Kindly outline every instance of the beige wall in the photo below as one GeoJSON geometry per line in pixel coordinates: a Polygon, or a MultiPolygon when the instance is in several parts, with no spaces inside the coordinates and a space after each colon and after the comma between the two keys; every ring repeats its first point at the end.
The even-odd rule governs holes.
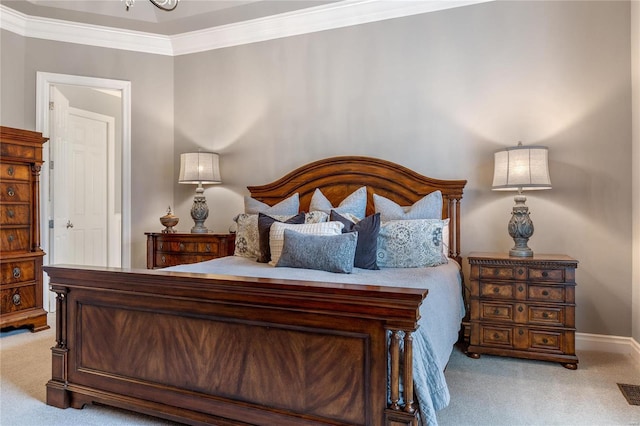
{"type": "Polygon", "coordinates": [[[167,206],[173,202],[173,86],[174,82],[173,57],[145,54],[19,37],[3,29],[0,40],[2,71],[1,115],[0,120],[1,125],[35,130],[36,104],[36,75],[38,71],[131,81],[132,103],[131,113],[132,205],[132,240],[131,244],[132,266],[146,268],[146,241],[144,232],[162,230],[158,220],[166,211],[167,206]]]}
{"type": "Polygon", "coordinates": [[[370,155],[391,160],[433,177],[469,179],[463,202],[463,255],[476,250],[506,251],[513,243],[505,230],[513,202],[512,194],[490,192],[493,150],[518,143],[549,145],[553,189],[527,195],[536,231],[529,244],[536,252],[568,253],[580,261],[577,277],[577,327],[580,332],[627,336],[632,333],[631,141],[630,6],[629,2],[493,2],[433,13],[171,58],[27,39],[23,48],[8,47],[2,32],[2,109],[15,101],[24,105],[23,112],[1,117],[3,125],[35,126],[35,71],[45,71],[132,80],[134,266],[144,266],[143,231],[158,230],[157,220],[172,196],[181,231],[190,229],[189,209],[195,187],[176,184],[179,153],[200,147],[221,152],[223,185],[206,188],[211,213],[207,226],[224,232],[241,208],[246,185],[268,183],[295,167],[323,157],[346,154],[370,155]],[[5,93],[5,69],[23,86],[5,93]],[[7,58],[22,60],[24,67],[6,65],[7,58]]]}
{"type": "Polygon", "coordinates": [[[640,0],[633,0],[631,6],[631,23],[632,21],[631,35],[632,47],[631,45],[632,71],[633,99],[632,115],[633,135],[633,228],[633,274],[632,285],[633,289],[632,322],[632,335],[637,342],[640,342],[640,0]]]}
{"type": "MultiPolygon", "coordinates": [[[[463,254],[478,250],[507,251],[513,244],[506,230],[514,195],[490,191],[494,150],[517,143],[549,145],[553,190],[530,193],[528,200],[536,230],[530,245],[535,252],[566,253],[578,259],[577,328],[582,332],[631,336],[631,114],[629,2],[493,2],[462,8],[177,57],[176,62],[175,155],[199,147],[221,152],[223,185],[205,190],[212,210],[208,226],[224,231],[241,208],[246,185],[268,183],[295,167],[323,157],[346,154],[370,155],[394,161],[432,177],[469,179],[463,202],[463,254]]],[[[177,214],[186,221],[194,189],[174,183],[177,214]]]]}

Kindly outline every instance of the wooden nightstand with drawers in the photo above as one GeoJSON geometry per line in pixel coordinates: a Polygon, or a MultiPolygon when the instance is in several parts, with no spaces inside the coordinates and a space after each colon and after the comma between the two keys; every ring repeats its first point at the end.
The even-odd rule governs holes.
{"type": "Polygon", "coordinates": [[[568,369],[577,369],[578,360],[575,351],[575,272],[578,262],[569,256],[561,255],[535,255],[531,257],[511,257],[507,254],[491,253],[471,253],[468,258],[470,266],[470,321],[471,327],[467,355],[476,359],[483,353],[488,354],[558,362],[568,369]]]}
{"type": "Polygon", "coordinates": [[[195,263],[221,257],[233,255],[235,247],[235,234],[220,234],[206,233],[202,234],[192,233],[187,234],[175,233],[146,233],[147,237],[147,268],[152,269],[161,268],[183,264],[195,263]]]}

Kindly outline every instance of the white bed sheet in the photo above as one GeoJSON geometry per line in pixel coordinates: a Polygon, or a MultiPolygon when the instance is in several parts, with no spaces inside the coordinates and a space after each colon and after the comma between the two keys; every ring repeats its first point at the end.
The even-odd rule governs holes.
{"type": "Polygon", "coordinates": [[[414,335],[414,387],[420,410],[421,424],[437,425],[436,411],[448,406],[450,397],[444,376],[444,370],[458,337],[461,321],[465,312],[462,298],[460,265],[452,259],[446,264],[435,267],[423,268],[384,268],[380,270],[366,270],[357,268],[350,274],[339,274],[321,271],[283,267],[275,267],[257,262],[253,259],[236,256],[230,256],[199,263],[177,266],[163,269],[169,271],[219,274],[240,276],[329,282],[415,288],[425,288],[430,291],[420,308],[419,328],[414,335]]]}

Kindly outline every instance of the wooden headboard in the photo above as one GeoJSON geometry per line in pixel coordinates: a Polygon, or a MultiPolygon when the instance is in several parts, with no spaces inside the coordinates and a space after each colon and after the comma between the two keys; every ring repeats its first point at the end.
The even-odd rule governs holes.
{"type": "Polygon", "coordinates": [[[267,204],[272,205],[296,193],[300,194],[300,211],[308,211],[311,198],[315,189],[319,188],[335,207],[354,191],[362,186],[366,186],[368,195],[367,206],[367,215],[374,213],[373,194],[378,194],[392,200],[400,205],[411,205],[432,191],[441,190],[443,197],[443,207],[442,218],[450,218],[449,256],[460,263],[460,205],[466,180],[443,180],[426,177],[398,164],[380,159],[358,156],[339,156],[316,161],[302,166],[273,182],[265,185],[248,187],[252,197],[267,204]]]}

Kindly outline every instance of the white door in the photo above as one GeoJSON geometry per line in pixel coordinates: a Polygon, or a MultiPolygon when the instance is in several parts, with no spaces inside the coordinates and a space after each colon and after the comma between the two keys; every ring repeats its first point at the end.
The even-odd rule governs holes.
{"type": "Polygon", "coordinates": [[[82,264],[107,267],[109,254],[108,229],[108,151],[109,129],[107,117],[68,106],[68,102],[57,89],[53,86],[51,97],[54,103],[54,108],[51,144],[51,159],[53,166],[50,185],[51,191],[50,195],[53,220],[52,237],[53,244],[52,263],[82,264]]]}

